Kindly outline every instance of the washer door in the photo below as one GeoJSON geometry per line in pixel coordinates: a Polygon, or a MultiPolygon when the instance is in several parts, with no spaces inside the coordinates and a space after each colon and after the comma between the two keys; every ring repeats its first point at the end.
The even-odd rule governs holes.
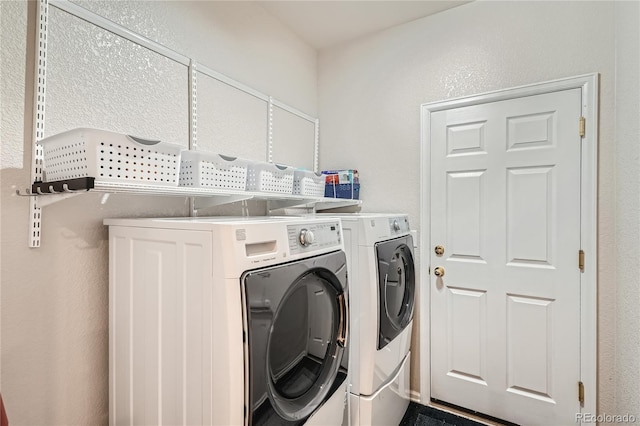
{"type": "Polygon", "coordinates": [[[413,254],[413,241],[411,235],[376,244],[376,250],[378,269],[379,306],[379,332],[377,348],[382,349],[392,340],[409,324],[413,317],[413,313],[415,293],[415,272],[413,254]]]}
{"type": "Polygon", "coordinates": [[[273,424],[300,424],[322,404],[344,380],[347,371],[340,371],[345,346],[348,314],[345,297],[346,281],[346,260],[344,252],[338,252],[277,267],[246,273],[244,277],[245,303],[245,328],[248,332],[248,341],[244,351],[248,355],[249,425],[273,424]]]}

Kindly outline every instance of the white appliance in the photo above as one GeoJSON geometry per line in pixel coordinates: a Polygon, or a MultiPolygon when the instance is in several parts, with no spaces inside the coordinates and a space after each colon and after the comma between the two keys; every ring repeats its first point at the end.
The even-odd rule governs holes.
{"type": "Polygon", "coordinates": [[[414,246],[407,215],[399,214],[328,214],[318,214],[317,217],[333,217],[341,219],[349,273],[350,317],[349,366],[349,405],[351,425],[381,425],[399,424],[408,406],[410,397],[410,348],[416,284],[415,268],[413,251],[414,246]]]}
{"type": "Polygon", "coordinates": [[[249,218],[106,219],[105,224],[109,225],[110,293],[110,398],[110,424],[268,425],[287,424],[341,425],[346,419],[347,358],[345,352],[348,315],[346,263],[340,221],[332,218],[259,217],[249,218]]]}

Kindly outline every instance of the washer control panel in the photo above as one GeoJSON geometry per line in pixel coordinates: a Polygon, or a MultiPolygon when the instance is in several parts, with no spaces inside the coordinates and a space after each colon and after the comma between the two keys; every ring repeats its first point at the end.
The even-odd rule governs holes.
{"type": "Polygon", "coordinates": [[[291,254],[295,254],[317,249],[322,249],[340,246],[342,239],[340,222],[336,221],[331,222],[311,223],[305,223],[294,225],[287,225],[289,247],[291,254]]]}
{"type": "Polygon", "coordinates": [[[394,235],[402,233],[407,233],[410,229],[409,224],[408,217],[404,216],[389,218],[389,227],[391,235],[394,235]]]}

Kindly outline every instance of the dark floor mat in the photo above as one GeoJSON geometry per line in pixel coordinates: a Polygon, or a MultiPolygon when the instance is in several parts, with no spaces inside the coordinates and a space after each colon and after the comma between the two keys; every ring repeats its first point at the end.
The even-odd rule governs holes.
{"type": "Polygon", "coordinates": [[[399,426],[483,426],[482,424],[456,415],[412,402],[411,402],[399,426]]]}
{"type": "Polygon", "coordinates": [[[434,417],[429,417],[423,414],[419,414],[414,425],[419,426],[457,426],[457,425],[449,423],[444,420],[438,419],[432,418],[434,417]]]}

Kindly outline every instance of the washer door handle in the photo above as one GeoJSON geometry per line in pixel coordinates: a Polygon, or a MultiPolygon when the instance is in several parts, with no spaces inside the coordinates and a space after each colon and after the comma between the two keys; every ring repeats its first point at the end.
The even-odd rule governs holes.
{"type": "Polygon", "coordinates": [[[337,300],[339,307],[339,323],[337,343],[340,347],[344,348],[346,346],[347,334],[347,317],[345,296],[344,292],[337,295],[337,300]]]}

